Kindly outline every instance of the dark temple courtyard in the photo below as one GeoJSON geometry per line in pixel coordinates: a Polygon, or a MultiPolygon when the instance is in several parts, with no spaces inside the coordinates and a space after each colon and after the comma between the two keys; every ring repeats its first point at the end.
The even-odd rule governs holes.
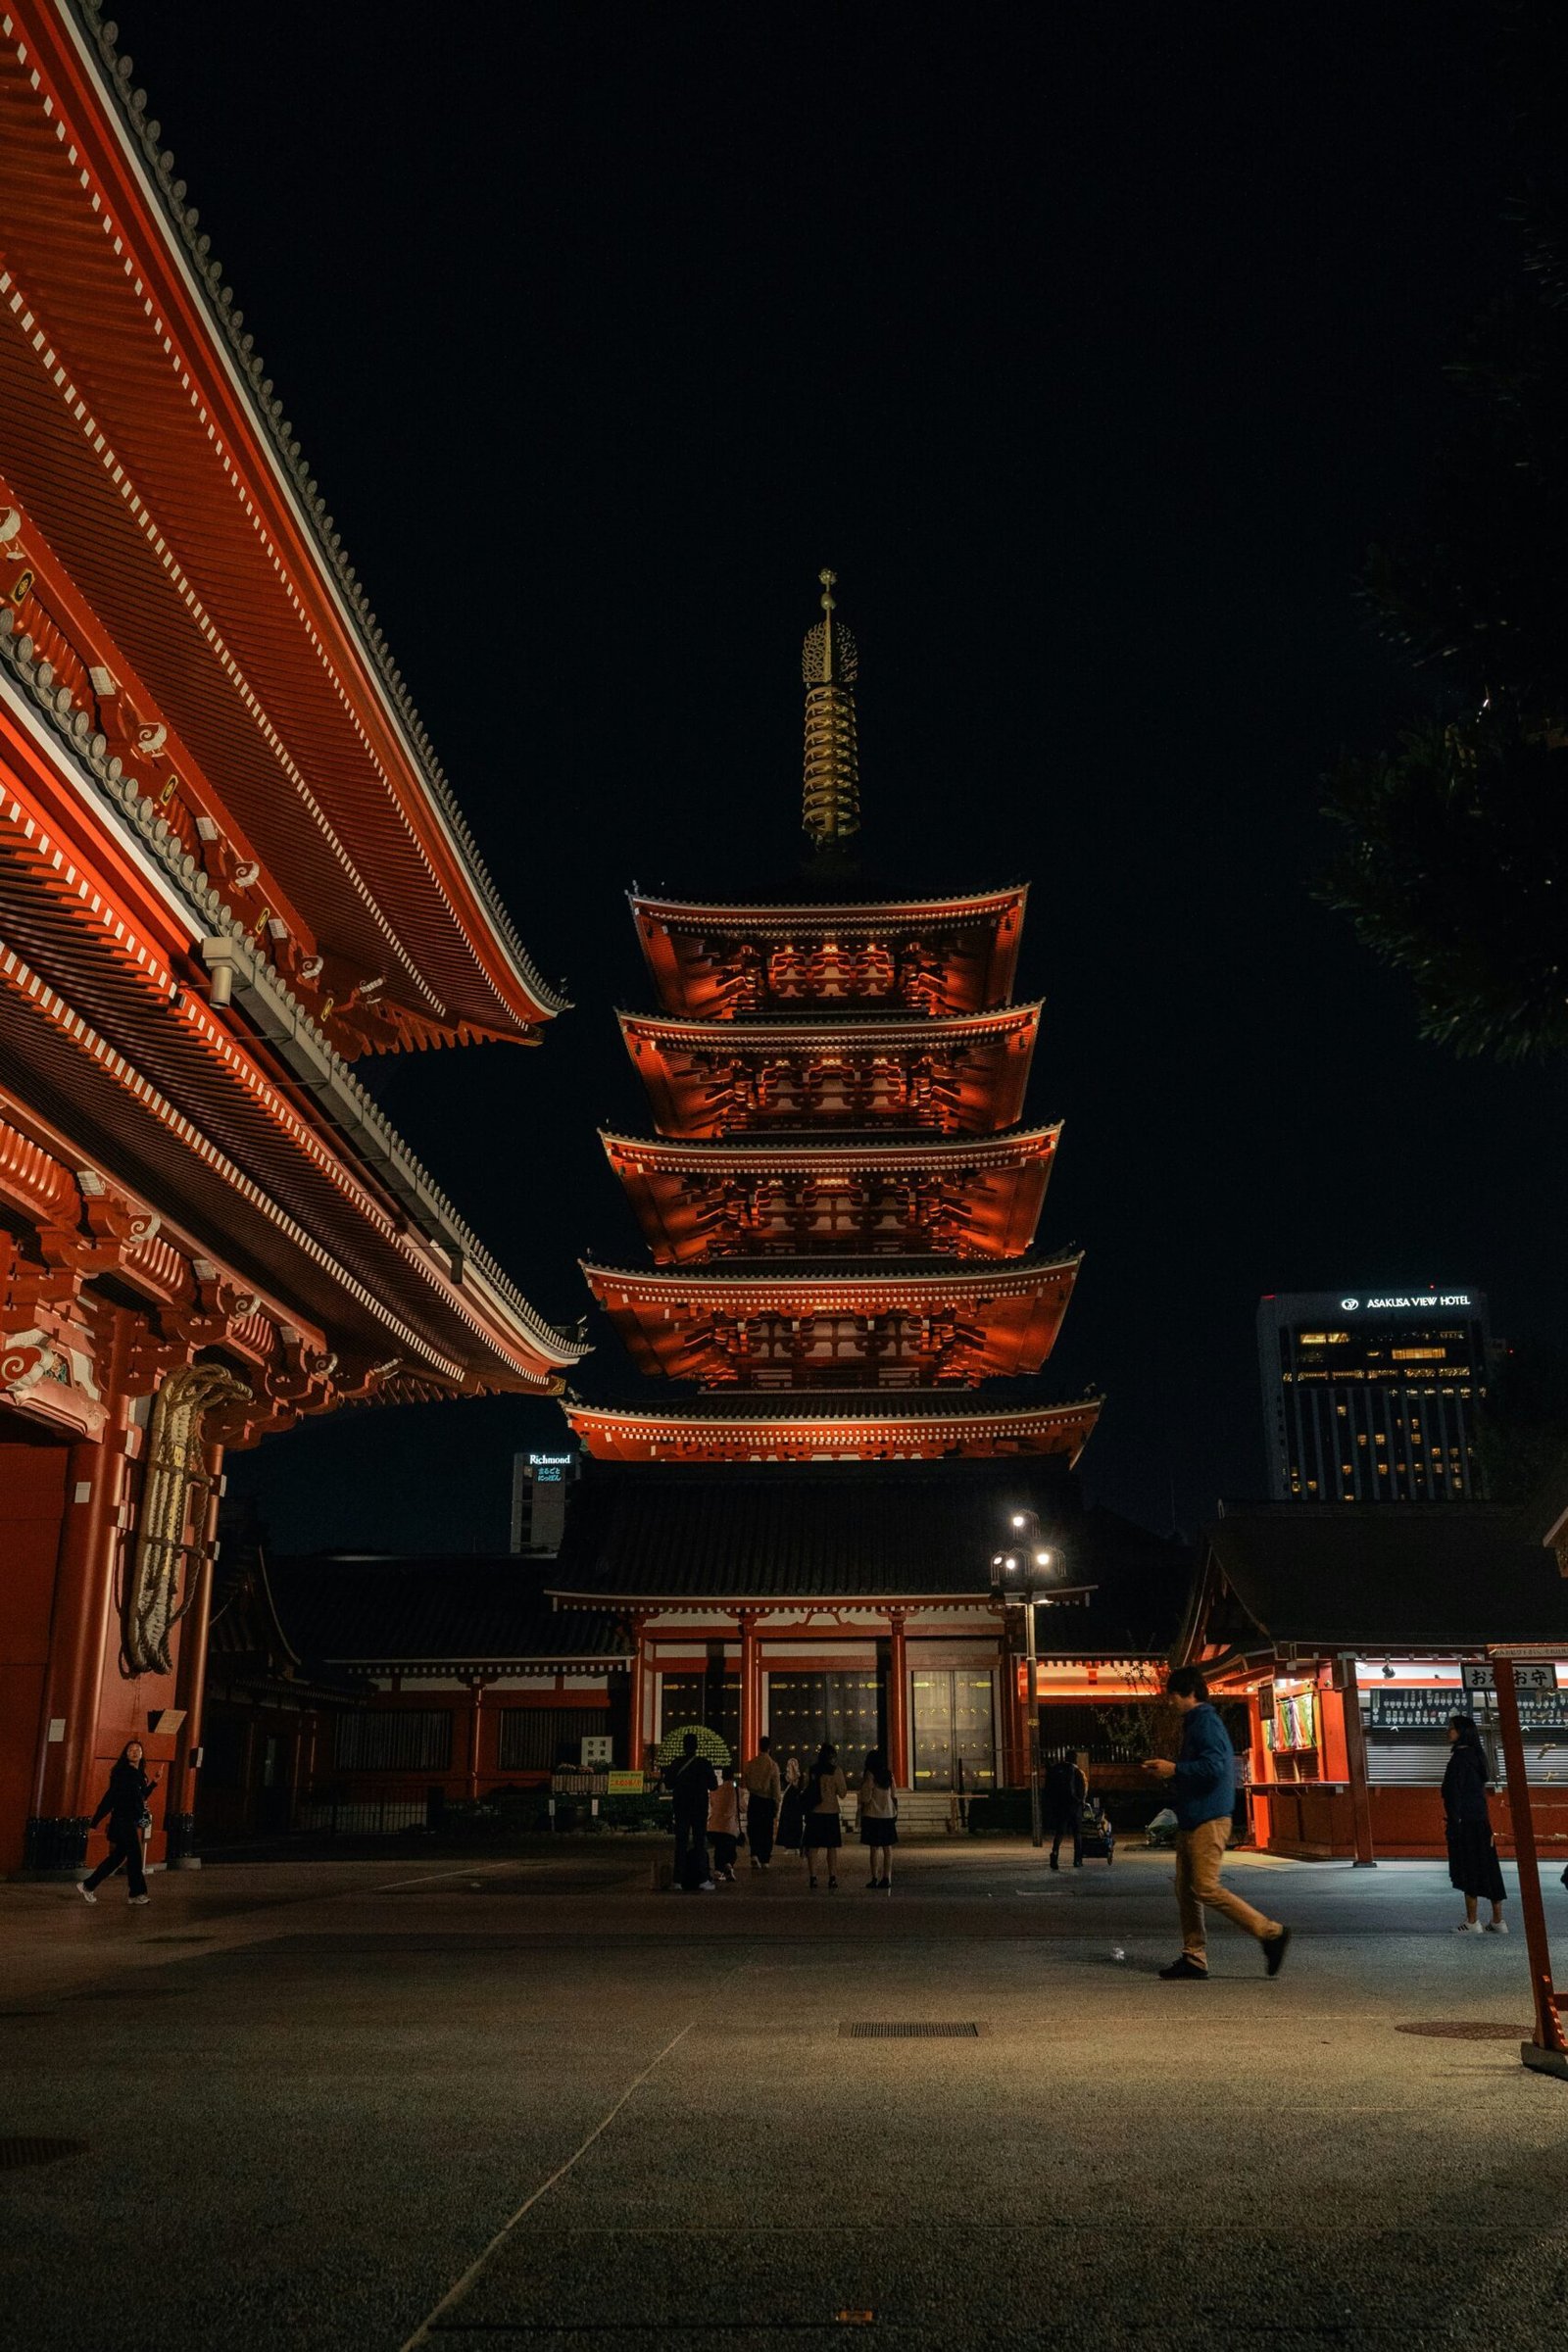
{"type": "MultiPolygon", "coordinates": [[[[705,1897],[654,1893],[646,1846],[567,1842],[525,1858],[256,1862],[157,1879],[145,1911],[108,1887],[96,1911],[54,1886],[0,1888],[6,2150],[0,2289],[8,2343],[140,2352],[473,2343],[537,2347],[1046,2343],[1156,2346],[1560,2345],[1568,2266],[1568,2087],[1519,2065],[1530,2008],[1524,1938],[1452,1936],[1457,1905],[1435,1865],[1350,1869],[1239,1857],[1233,1881],[1298,1931],[1286,1972],[1266,1982],[1252,1945],[1218,1926],[1208,1985],[1161,1984],[1153,1972],[1176,1950],[1170,1857],[1138,1850],[1052,1878],[1026,1846],[959,1843],[903,1850],[893,1898],[867,1893],[857,1848],[839,1893],[809,1895],[792,1862],[705,1897]],[[856,2034],[862,2026],[965,2029],[953,2034],[856,2034]]],[[[1554,1869],[1546,1883],[1553,1929],[1568,1929],[1554,1869]]]]}

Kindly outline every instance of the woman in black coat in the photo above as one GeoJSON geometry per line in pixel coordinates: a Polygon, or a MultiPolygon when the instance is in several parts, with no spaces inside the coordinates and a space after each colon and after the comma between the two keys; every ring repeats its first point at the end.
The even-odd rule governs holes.
{"type": "Polygon", "coordinates": [[[78,1884],[78,1890],[88,1903],[96,1903],[96,1888],[122,1866],[127,1868],[130,1903],[143,1905],[149,1900],[142,1859],[142,1825],[148,1802],[162,1773],[147,1777],[142,1742],[130,1740],[111,1771],[108,1789],[92,1819],[92,1828],[106,1819],[111,1852],[90,1876],[78,1884]]]}
{"type": "Polygon", "coordinates": [[[1466,1919],[1454,1932],[1474,1935],[1484,1932],[1477,1916],[1481,1897],[1491,1902],[1493,1916],[1485,1933],[1507,1934],[1501,1912],[1505,1891],[1491,1824],[1487,1798],[1489,1764],[1474,1719],[1457,1715],[1449,1718],[1450,1754],[1442,1786],[1451,1885],[1465,1895],[1466,1919]]]}

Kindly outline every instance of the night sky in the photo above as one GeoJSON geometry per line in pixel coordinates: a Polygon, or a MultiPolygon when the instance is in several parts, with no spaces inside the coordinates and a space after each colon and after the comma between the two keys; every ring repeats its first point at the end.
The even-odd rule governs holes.
{"type": "MultiPolygon", "coordinates": [[[[744,896],[798,856],[802,638],[826,563],[860,647],[859,722],[867,868],[937,889],[1034,880],[1020,989],[1049,999],[1029,1112],[1067,1123],[1040,1238],[1088,1254],[1044,1394],[1109,1394],[1084,1471],[1092,1494],[1160,1528],[1262,1488],[1253,1312],[1263,1290],[1484,1287],[1502,1334],[1545,1335],[1568,1311],[1560,1075],[1457,1062],[1418,1041],[1412,1000],[1308,894],[1333,846],[1319,778],[1339,751],[1386,741],[1424,691],[1361,627],[1352,592],[1367,541],[1415,514],[1446,408],[1441,371],[1473,313],[1514,270],[1507,107],[1488,10],[1429,4],[1266,10],[473,6],[244,10],[122,0],[120,32],[487,858],[535,958],[576,1001],[537,1053],[495,1047],[361,1068],[405,1135],[539,1308],[568,1322],[585,1309],[578,1251],[638,1263],[644,1250],[593,1131],[647,1124],[611,1006],[649,1001],[622,893],[633,880],[744,896]]],[[[230,1461],[233,1488],[259,1494],[277,1547],[503,1547],[513,1447],[561,1440],[555,1407],[506,1400],[340,1415],[230,1461]]],[[[580,1386],[605,1398],[642,1387],[605,1328],[580,1386]]]]}

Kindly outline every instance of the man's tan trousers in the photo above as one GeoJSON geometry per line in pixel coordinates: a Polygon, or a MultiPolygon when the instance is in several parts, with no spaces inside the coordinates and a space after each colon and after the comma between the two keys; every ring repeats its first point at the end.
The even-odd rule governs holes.
{"type": "Polygon", "coordinates": [[[1217,1910],[1259,1940],[1279,1933],[1278,1923],[1264,1916],[1223,1886],[1220,1879],[1220,1863],[1229,1843],[1232,1825],[1228,1817],[1219,1817],[1176,1834],[1176,1893],[1180,1912],[1184,1954],[1202,1965],[1206,1956],[1204,1906],[1217,1910]]]}

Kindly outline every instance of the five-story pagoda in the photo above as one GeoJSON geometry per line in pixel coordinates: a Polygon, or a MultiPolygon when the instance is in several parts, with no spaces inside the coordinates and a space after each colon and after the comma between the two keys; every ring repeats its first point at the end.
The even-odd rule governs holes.
{"type": "Polygon", "coordinates": [[[847,846],[859,827],[855,642],[836,614],[833,574],[823,572],[822,618],[806,637],[805,828],[813,845],[810,894],[789,902],[723,906],[633,893],[632,907],[660,1011],[619,1015],[623,1039],[648,1095],[655,1134],[602,1138],[651,1247],[651,1270],[585,1264],[589,1285],[643,1371],[699,1386],[689,1401],[629,1409],[570,1404],[570,1422],[592,1455],[618,1460],[881,1459],[1036,1452],[1078,1457],[1099,1403],[991,1402],[980,1383],[1037,1374],[1050,1354],[1077,1274],[1077,1252],[1039,1253],[1034,1239],[1060,1127],[1020,1123],[1042,1004],[1012,1002],[1026,887],[927,900],[854,897],[847,846]]]}
{"type": "Polygon", "coordinates": [[[649,1243],[651,1268],[586,1264],[586,1280],[641,1368],[668,1384],[667,1401],[608,1407],[568,1397],[563,1407],[591,1459],[573,1496],[553,1585],[559,1606],[615,1607],[630,1635],[627,1759],[696,1720],[749,1753],[765,1731],[780,1758],[831,1737],[852,1757],[881,1741],[900,1787],[942,1806],[1023,1772],[1025,1695],[986,1566],[1011,1509],[1072,1510],[1067,1475],[1095,1422],[1100,1401],[1041,1402],[1031,1385],[1051,1351],[1077,1274],[1077,1253],[1037,1251],[1033,1240],[1060,1130],[1024,1123],[1024,1096],[1042,1007],[1012,1002],[1025,889],[897,899],[867,894],[847,852],[859,823],[854,649],[823,573],[823,616],[807,638],[805,827],[812,845],[808,882],[774,899],[737,906],[632,893],[632,908],[660,1009],[620,1016],[625,1044],[647,1091],[654,1133],[603,1137],[649,1243]]]}

